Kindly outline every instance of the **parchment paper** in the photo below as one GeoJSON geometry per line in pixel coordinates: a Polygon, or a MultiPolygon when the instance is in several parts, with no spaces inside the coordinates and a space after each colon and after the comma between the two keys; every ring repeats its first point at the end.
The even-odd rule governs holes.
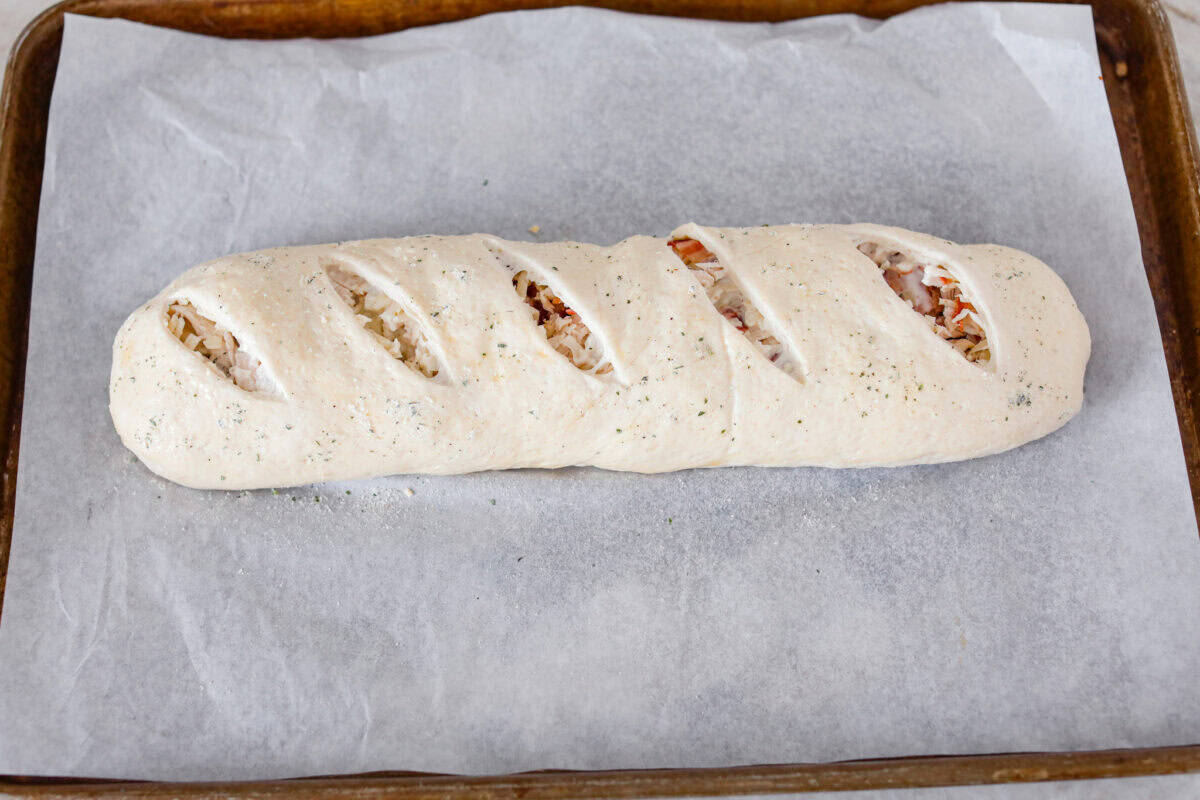
{"type": "Polygon", "coordinates": [[[51,114],[38,244],[13,547],[0,634],[0,772],[189,779],[269,777],[384,769],[483,772],[547,768],[663,767],[948,753],[1180,744],[1200,738],[1200,548],[1158,334],[1086,6],[979,5],[925,8],[881,24],[845,16],[769,26],[660,19],[581,9],[512,13],[352,42],[227,42],[117,22],[69,16],[51,114]],[[1083,412],[1061,432],[1002,456],[936,467],[860,471],[727,469],[644,477],[581,469],[390,480],[258,493],[193,492],[155,479],[119,445],[106,410],[111,339],[124,317],[186,267],[234,250],[375,236],[486,231],[509,237],[613,242],[633,233],[664,233],[686,219],[711,224],[872,221],[1030,250],[1064,275],[1091,326],[1094,342],[1083,412]]]}

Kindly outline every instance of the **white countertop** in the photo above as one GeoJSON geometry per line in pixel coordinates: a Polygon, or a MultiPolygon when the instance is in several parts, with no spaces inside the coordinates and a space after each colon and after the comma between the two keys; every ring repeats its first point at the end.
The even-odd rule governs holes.
{"type": "MultiPolygon", "coordinates": [[[[827,798],[831,800],[1046,800],[1050,798],[1140,798],[1164,800],[1200,797],[1200,775],[1188,775],[1087,782],[996,786],[844,793],[796,796],[796,800],[803,798],[827,798]]],[[[1194,118],[1200,117],[1200,0],[1166,0],[1166,5],[1177,41],[1180,60],[1194,118]]],[[[0,48],[6,53],[22,29],[34,15],[52,4],[47,0],[0,0],[0,48]]]]}

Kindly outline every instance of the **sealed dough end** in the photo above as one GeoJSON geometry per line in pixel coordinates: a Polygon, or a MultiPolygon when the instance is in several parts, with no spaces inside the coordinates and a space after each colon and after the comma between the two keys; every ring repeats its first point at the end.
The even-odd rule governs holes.
{"type": "Polygon", "coordinates": [[[583,465],[642,472],[730,465],[847,467],[932,463],[998,453],[1056,430],[1080,409],[1089,331],[1066,286],[1045,264],[1020,251],[989,245],[962,246],[909,231],[870,225],[715,229],[688,224],[668,238],[635,237],[608,248],[576,243],[517,243],[486,236],[421,237],[278,249],[225,257],[191,269],[128,318],[116,337],[110,388],[111,417],[124,443],[156,474],[195,488],[262,488],[402,473],[452,474],[491,469],[583,465]]]}

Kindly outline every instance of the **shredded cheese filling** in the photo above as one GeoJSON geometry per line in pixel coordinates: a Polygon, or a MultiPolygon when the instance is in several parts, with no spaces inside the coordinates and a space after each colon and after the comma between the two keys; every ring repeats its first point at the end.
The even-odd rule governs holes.
{"type": "Polygon", "coordinates": [[[879,266],[888,285],[916,311],[924,316],[932,329],[963,355],[968,361],[985,364],[990,361],[991,355],[986,332],[978,312],[963,292],[959,283],[944,265],[925,262],[912,255],[877,242],[865,241],[858,245],[858,250],[870,258],[879,266]]]}
{"type": "Polygon", "coordinates": [[[388,353],[425,377],[432,378],[439,374],[438,362],[419,326],[411,320],[400,305],[360,276],[332,264],[326,271],[339,298],[351,309],[362,326],[380,342],[388,353]]]}
{"type": "Polygon", "coordinates": [[[199,354],[213,364],[240,388],[250,392],[275,393],[275,387],[260,361],[244,350],[231,332],[199,313],[189,302],[174,302],[167,307],[166,325],[169,332],[177,338],[190,350],[199,354]]]}
{"type": "Polygon", "coordinates": [[[541,327],[551,346],[581,370],[598,375],[609,374],[613,367],[605,358],[599,340],[579,317],[577,313],[566,305],[549,287],[534,280],[525,269],[513,275],[512,281],[514,289],[530,308],[537,325],[541,327]]]}
{"type": "Polygon", "coordinates": [[[745,295],[729,273],[713,254],[699,241],[689,238],[671,240],[668,244],[704,287],[708,298],[716,310],[750,341],[770,361],[793,378],[799,380],[803,377],[798,363],[789,357],[785,346],[768,328],[764,316],[745,295]]]}

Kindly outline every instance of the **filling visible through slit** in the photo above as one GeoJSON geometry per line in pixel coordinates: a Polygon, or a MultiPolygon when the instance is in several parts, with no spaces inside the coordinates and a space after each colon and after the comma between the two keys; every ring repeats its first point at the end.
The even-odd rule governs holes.
{"type": "Polygon", "coordinates": [[[351,309],[362,326],[378,340],[389,354],[427,378],[434,378],[439,372],[437,360],[420,328],[408,317],[400,305],[359,276],[332,264],[325,269],[339,298],[351,309]]]}
{"type": "Polygon", "coordinates": [[[259,360],[240,347],[239,343],[232,333],[199,313],[189,302],[174,302],[167,307],[166,324],[169,332],[177,338],[190,350],[196,352],[212,363],[234,382],[239,388],[251,392],[274,393],[275,387],[259,360]]]}
{"type": "Polygon", "coordinates": [[[704,287],[708,298],[717,311],[758,348],[766,358],[792,377],[799,380],[802,376],[799,364],[788,356],[785,346],[768,330],[764,316],[744,294],[730,274],[711,252],[695,239],[683,238],[669,241],[669,245],[704,287]]]}
{"type": "Polygon", "coordinates": [[[513,275],[512,282],[515,290],[532,310],[537,323],[543,330],[551,346],[579,369],[599,375],[612,372],[612,365],[606,361],[599,340],[573,310],[566,305],[548,286],[535,281],[525,269],[513,275]]]}
{"type": "Polygon", "coordinates": [[[910,254],[878,242],[865,241],[858,245],[858,250],[873,260],[881,269],[888,285],[916,311],[924,316],[931,327],[940,337],[946,340],[968,360],[983,365],[990,361],[991,356],[987,335],[977,311],[963,292],[959,283],[944,265],[924,262],[910,254]]]}

